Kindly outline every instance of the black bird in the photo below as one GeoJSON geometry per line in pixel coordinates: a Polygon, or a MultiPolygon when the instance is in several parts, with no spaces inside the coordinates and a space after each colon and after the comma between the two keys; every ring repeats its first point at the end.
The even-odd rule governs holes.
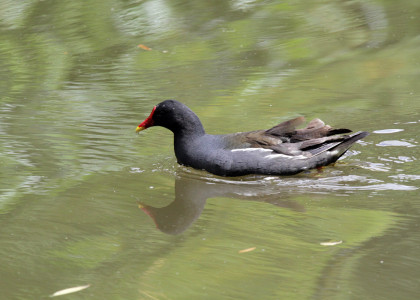
{"type": "Polygon", "coordinates": [[[207,171],[214,174],[224,176],[238,176],[250,174],[285,175],[292,175],[306,170],[325,166],[334,162],[344,154],[356,141],[365,137],[370,133],[362,131],[347,135],[341,135],[352,131],[348,129],[335,129],[326,124],[319,119],[313,119],[304,129],[295,129],[304,122],[304,118],[300,117],[281,123],[267,130],[260,130],[220,135],[211,135],[206,133],[198,116],[185,105],[175,100],[165,100],[154,107],[150,115],[137,127],[136,132],[140,131],[152,126],[162,126],[174,132],[174,148],[176,157],[179,164],[207,171]]]}

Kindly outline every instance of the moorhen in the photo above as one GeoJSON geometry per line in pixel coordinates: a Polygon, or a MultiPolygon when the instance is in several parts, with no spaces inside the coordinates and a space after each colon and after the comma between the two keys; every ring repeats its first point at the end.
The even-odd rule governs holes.
{"type": "Polygon", "coordinates": [[[135,129],[137,133],[151,126],[162,126],[174,132],[174,148],[176,157],[179,164],[207,171],[214,174],[224,176],[238,176],[250,174],[285,175],[292,175],[310,169],[325,166],[334,162],[344,154],[353,143],[367,136],[369,132],[361,131],[348,135],[340,135],[340,134],[352,132],[348,129],[334,129],[327,125],[319,119],[313,119],[304,129],[296,129],[296,127],[304,122],[304,118],[300,117],[281,123],[267,130],[260,130],[220,135],[211,135],[206,133],[201,122],[196,114],[185,105],[175,100],[166,100],[156,105],[149,116],[135,129]]]}

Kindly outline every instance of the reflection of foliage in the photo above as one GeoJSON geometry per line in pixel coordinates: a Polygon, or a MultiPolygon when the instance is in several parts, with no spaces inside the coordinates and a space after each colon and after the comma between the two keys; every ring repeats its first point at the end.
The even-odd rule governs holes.
{"type": "MultiPolygon", "coordinates": [[[[136,98],[147,99],[153,103],[158,99],[169,97],[183,98],[188,103],[197,106],[204,101],[220,105],[208,107],[198,112],[204,119],[212,117],[228,109],[239,111],[223,124],[214,124],[213,130],[231,128],[244,115],[251,113],[255,116],[245,126],[264,126],[258,117],[262,112],[267,117],[275,117],[281,112],[302,111],[302,107],[311,107],[316,110],[325,105],[336,111],[357,107],[368,109],[371,105],[364,94],[368,88],[379,95],[374,96],[404,113],[414,109],[409,105],[395,104],[394,96],[408,89],[417,89],[417,79],[412,75],[417,56],[418,42],[408,40],[400,46],[386,48],[387,42],[383,33],[393,32],[393,18],[387,18],[387,7],[370,1],[326,2],[320,5],[299,1],[292,3],[283,2],[243,1],[200,3],[161,1],[132,2],[106,1],[99,2],[63,1],[51,3],[47,1],[27,1],[23,3],[6,0],[0,13],[3,29],[0,33],[0,84],[2,92],[1,102],[14,108],[4,112],[17,118],[1,119],[2,126],[15,141],[6,141],[9,147],[20,147],[33,152],[32,156],[23,158],[21,154],[12,154],[7,163],[29,160],[35,163],[48,161],[71,173],[82,168],[84,174],[103,169],[111,161],[115,164],[119,157],[112,157],[107,153],[124,150],[117,146],[122,141],[114,136],[122,133],[115,126],[122,117],[114,114],[138,107],[136,98]],[[371,54],[361,46],[374,45],[378,47],[385,46],[381,54],[371,54]],[[271,111],[261,110],[254,104],[257,96],[259,105],[273,105],[271,111]],[[135,47],[139,42],[147,44],[153,51],[142,51],[135,47]],[[90,143],[97,139],[106,139],[107,145],[101,143],[96,146],[90,143]],[[394,89],[386,95],[382,92],[391,82],[394,89]],[[395,81],[401,76],[409,77],[405,80],[395,81]]],[[[386,35],[390,42],[395,41],[395,33],[386,35]]],[[[418,3],[404,3],[414,10],[418,3]]],[[[126,153],[135,153],[135,149],[126,149],[126,153]]]]}
{"type": "MultiPolygon", "coordinates": [[[[342,253],[352,252],[373,237],[380,236],[393,224],[393,216],[387,212],[362,210],[345,210],[330,208],[310,208],[303,214],[285,210],[276,210],[276,217],[266,218],[273,213],[270,207],[256,203],[250,206],[242,202],[222,199],[223,205],[215,206],[219,214],[230,220],[222,223],[226,226],[211,223],[206,225],[205,241],[190,237],[179,249],[174,249],[164,258],[158,261],[148,269],[140,279],[140,291],[146,291],[157,298],[161,295],[171,295],[171,298],[180,299],[184,296],[205,289],[208,294],[217,294],[221,287],[219,283],[224,282],[224,286],[233,287],[224,290],[223,294],[227,297],[245,299],[251,289],[255,295],[271,295],[267,298],[278,299],[308,299],[316,290],[318,281],[330,260],[337,260],[338,267],[347,262],[345,255],[341,261],[342,253]],[[147,288],[158,281],[161,274],[172,274],[172,279],[155,291],[147,288]],[[330,248],[321,246],[320,242],[330,238],[345,240],[342,245],[330,248]],[[245,224],[242,217],[231,212],[242,211],[248,209],[251,217],[245,224]],[[257,246],[256,250],[248,254],[238,254],[238,250],[251,246],[257,246]],[[184,255],[188,256],[189,268],[185,270],[184,260],[176,259],[184,255]],[[261,269],[260,264],[265,264],[263,273],[258,273],[261,269]],[[181,283],[189,282],[188,286],[181,283]],[[226,236],[233,237],[227,240],[226,236]]],[[[339,275],[345,280],[349,274],[341,271],[339,275]]],[[[212,199],[211,203],[220,202],[212,199]]]]}

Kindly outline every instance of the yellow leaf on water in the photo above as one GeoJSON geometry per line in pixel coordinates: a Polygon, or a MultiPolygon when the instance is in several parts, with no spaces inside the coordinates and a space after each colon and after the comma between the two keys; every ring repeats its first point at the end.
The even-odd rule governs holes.
{"type": "Polygon", "coordinates": [[[256,249],[256,247],[253,247],[249,248],[238,251],[238,253],[245,253],[250,252],[256,249]]]}
{"type": "Polygon", "coordinates": [[[50,297],[54,297],[68,294],[77,292],[85,289],[91,286],[90,285],[90,284],[87,285],[74,287],[65,289],[58,291],[51,295],[50,296],[50,297]]]}
{"type": "Polygon", "coordinates": [[[152,49],[145,45],[141,44],[140,45],[139,43],[138,48],[140,48],[147,51],[151,51],[152,49]]]}

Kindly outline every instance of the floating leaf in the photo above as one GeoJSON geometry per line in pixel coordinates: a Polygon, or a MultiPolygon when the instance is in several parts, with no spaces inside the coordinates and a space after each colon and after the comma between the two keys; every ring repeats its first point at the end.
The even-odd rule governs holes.
{"type": "Polygon", "coordinates": [[[51,295],[50,296],[50,297],[54,297],[68,294],[77,292],[85,289],[91,286],[90,285],[90,284],[87,285],[74,287],[65,289],[58,291],[51,295]]]}
{"type": "Polygon", "coordinates": [[[238,251],[238,253],[245,253],[250,252],[256,249],[256,247],[253,247],[249,248],[238,251]]]}
{"type": "Polygon", "coordinates": [[[343,241],[341,240],[339,241],[333,241],[325,242],[321,242],[320,245],[325,246],[333,246],[343,243],[343,241]]]}
{"type": "Polygon", "coordinates": [[[152,49],[142,44],[140,44],[139,43],[138,48],[140,48],[147,51],[151,51],[152,49]]]}

